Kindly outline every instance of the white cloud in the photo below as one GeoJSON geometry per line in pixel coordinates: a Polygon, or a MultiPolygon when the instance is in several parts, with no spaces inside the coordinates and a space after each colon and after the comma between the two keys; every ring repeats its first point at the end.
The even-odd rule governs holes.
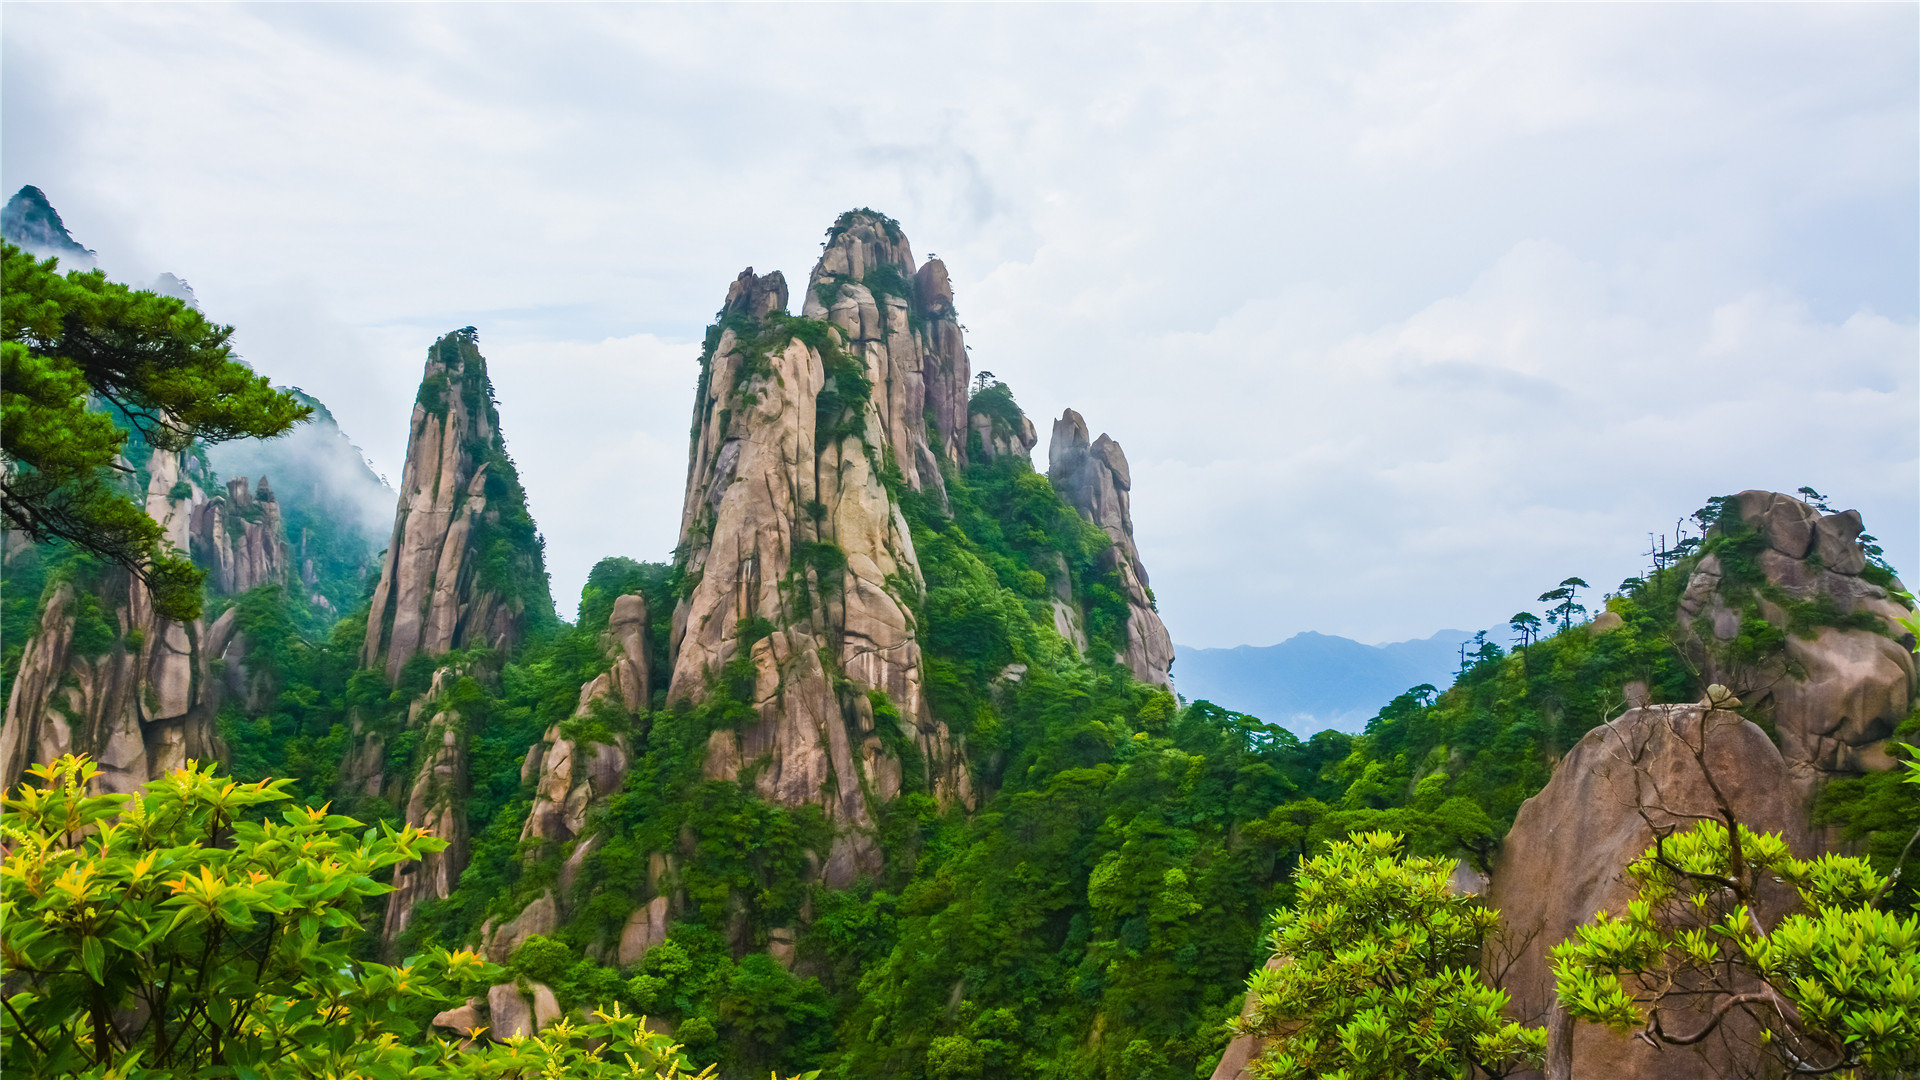
{"type": "Polygon", "coordinates": [[[265,372],[318,393],[388,475],[397,472],[409,404],[428,342],[459,325],[479,326],[566,609],[595,557],[663,554],[678,521],[694,341],[742,265],[804,279],[826,224],[851,205],[883,208],[950,265],[977,366],[1006,378],[1041,426],[1070,404],[1124,443],[1136,468],[1135,517],[1158,597],[1178,640],[1198,645],[1272,641],[1307,628],[1386,641],[1499,620],[1567,572],[1606,582],[1633,571],[1644,536],[1718,492],[1811,484],[1862,510],[1898,565],[1920,565],[1914,322],[1920,287],[1920,84],[1914,7],[964,7],[56,6],[9,7],[0,65],[0,169],[9,185],[38,183],[112,270],[182,274],[265,372]]]}

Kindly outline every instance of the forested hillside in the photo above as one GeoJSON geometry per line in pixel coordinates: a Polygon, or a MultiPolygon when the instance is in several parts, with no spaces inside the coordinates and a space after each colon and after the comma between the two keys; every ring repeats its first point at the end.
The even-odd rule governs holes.
{"type": "MultiPolygon", "coordinates": [[[[343,955],[365,964],[470,948],[505,971],[441,1017],[444,1035],[532,1033],[600,1007],[645,1015],[720,1077],[1082,1078],[1207,1077],[1222,1057],[1275,912],[1296,903],[1302,865],[1346,837],[1385,829],[1468,878],[1493,872],[1516,816],[1587,736],[1632,708],[1699,702],[1716,685],[1782,750],[1825,838],[1894,871],[1920,812],[1920,791],[1888,770],[1919,725],[1899,582],[1852,520],[1762,491],[1712,500],[1696,514],[1697,536],[1582,611],[1567,582],[1555,607],[1516,616],[1513,650],[1481,637],[1452,685],[1410,687],[1353,734],[1295,735],[1279,724],[1175,696],[1166,679],[1172,653],[1133,540],[1125,453],[1070,410],[1056,425],[1046,474],[1028,457],[1038,438],[1008,382],[973,377],[943,264],[916,265],[897,222],[865,209],[838,219],[795,317],[781,275],[740,275],[699,354],[681,543],[667,563],[611,554],[591,571],[574,624],[555,618],[541,550],[474,328],[449,332],[428,349],[395,516],[367,541],[365,468],[335,427],[312,443],[314,461],[276,460],[272,484],[224,483],[210,462],[257,469],[264,457],[128,448],[134,486],[211,576],[199,621],[140,624],[138,586],[75,551],[7,542],[7,782],[69,750],[111,763],[97,787],[130,792],[195,756],[246,782],[274,779],[295,804],[440,839],[378,874],[392,889],[353,913],[343,955]],[[1831,726],[1814,677],[1843,654],[1890,670],[1872,708],[1831,726]],[[189,642],[172,672],[146,635],[189,642]]],[[[1910,905],[1920,865],[1909,846],[1888,906],[1910,905]]]]}

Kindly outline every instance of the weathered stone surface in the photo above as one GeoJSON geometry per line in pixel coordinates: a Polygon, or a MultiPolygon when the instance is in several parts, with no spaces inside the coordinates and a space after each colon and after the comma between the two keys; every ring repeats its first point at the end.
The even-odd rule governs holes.
{"type": "MultiPolygon", "coordinates": [[[[69,752],[91,755],[101,767],[94,786],[100,791],[130,793],[189,760],[214,761],[226,757],[214,722],[226,683],[211,676],[211,661],[224,657],[236,668],[243,661],[231,618],[216,622],[212,632],[200,619],[186,625],[157,617],[144,584],[121,569],[109,569],[82,583],[59,583],[45,599],[36,628],[24,646],[0,730],[0,784],[11,790],[30,765],[49,762],[69,752]],[[114,632],[114,640],[99,655],[83,655],[73,647],[76,622],[84,605],[95,606],[114,632]]],[[[188,478],[181,453],[160,450],[150,458],[145,510],[161,527],[165,543],[186,550],[192,511],[207,499],[197,481],[188,478]]],[[[29,545],[8,545],[7,562],[43,557],[29,545]]]]}
{"type": "Polygon", "coordinates": [[[1746,491],[1735,498],[1746,524],[1759,530],[1767,545],[1754,558],[1767,589],[1757,592],[1727,578],[1718,554],[1709,554],[1697,563],[1680,602],[1682,642],[1706,682],[1726,685],[1760,715],[1770,716],[1785,756],[1802,792],[1809,794],[1824,777],[1856,773],[1885,766],[1884,742],[1912,708],[1916,670],[1909,637],[1896,621],[1907,612],[1885,589],[1859,576],[1866,565],[1859,515],[1852,510],[1823,516],[1802,501],[1776,492],[1746,491]],[[1724,644],[1739,636],[1748,605],[1785,634],[1783,647],[1756,661],[1739,659],[1724,644]],[[1885,633],[1853,626],[1793,627],[1791,613],[1776,599],[1812,604],[1846,617],[1872,616],[1885,633]]]}
{"type": "Polygon", "coordinates": [[[1037,433],[1029,418],[1022,413],[1015,424],[983,412],[973,412],[970,418],[971,431],[978,436],[982,461],[991,461],[1006,456],[1029,457],[1038,440],[1037,433]]]}
{"type": "Polygon", "coordinates": [[[465,1034],[476,1028],[488,1026],[488,1022],[482,1012],[484,999],[475,998],[456,1008],[442,1011],[434,1016],[431,1022],[432,1026],[449,1029],[465,1034]]]}
{"type": "MultiPolygon", "coordinates": [[[[395,868],[382,935],[383,944],[391,952],[420,902],[449,897],[470,856],[466,809],[469,788],[467,723],[457,711],[434,711],[421,736],[423,755],[407,798],[405,824],[423,829],[449,843],[446,848],[395,868]]],[[[437,670],[426,694],[409,710],[411,726],[433,701],[441,700],[464,670],[448,667],[437,670]]]]}
{"type": "Polygon", "coordinates": [[[538,1033],[533,1006],[520,991],[517,985],[511,982],[494,985],[488,992],[488,1005],[491,1023],[489,1037],[501,1041],[521,1036],[531,1036],[538,1033]]]}
{"type": "Polygon", "coordinates": [[[563,1014],[552,989],[543,983],[531,983],[533,1017],[536,1030],[543,1029],[560,1018],[563,1014]]]}
{"type": "Polygon", "coordinates": [[[640,961],[651,948],[666,940],[670,907],[668,897],[656,896],[644,906],[632,912],[623,928],[618,947],[618,964],[623,967],[640,961]]]}
{"type": "Polygon", "coordinates": [[[1789,495],[1749,489],[1734,496],[1742,518],[1760,528],[1771,549],[1795,559],[1804,558],[1812,547],[1819,512],[1807,504],[1789,495]]]}
{"type": "MultiPolygon", "coordinates": [[[[1549,950],[1601,910],[1620,912],[1634,893],[1624,867],[1654,843],[1654,827],[1689,829],[1700,816],[1720,813],[1696,749],[1739,820],[1753,830],[1780,832],[1800,856],[1813,852],[1802,801],[1785,760],[1760,729],[1733,713],[1691,704],[1637,708],[1586,735],[1561,762],[1547,786],[1521,807],[1494,869],[1488,902],[1498,910],[1514,956],[1503,983],[1512,996],[1515,1019],[1549,1026],[1549,1077],[1607,1077],[1613,1080],[1666,1080],[1721,1075],[1736,1058],[1739,1039],[1752,1033],[1735,1025],[1695,1047],[1652,1048],[1590,1024],[1570,1024],[1555,1004],[1549,950]]],[[[1785,892],[1762,897],[1761,918],[1771,926],[1791,899],[1785,892]]],[[[1703,1025],[1683,1016],[1669,1021],[1671,1030],[1692,1031],[1703,1025]]]]}
{"type": "Polygon", "coordinates": [[[491,962],[505,964],[515,950],[531,936],[552,934],[558,924],[558,908],[551,893],[543,893],[527,906],[510,922],[495,928],[490,921],[482,930],[483,950],[491,962]]]}
{"type": "Polygon", "coordinates": [[[223,493],[214,495],[192,507],[190,518],[191,545],[194,555],[209,568],[209,583],[222,593],[234,596],[266,583],[290,583],[290,552],[279,505],[265,476],[260,479],[257,491],[250,491],[246,476],[229,480],[223,493]]]}
{"type": "MultiPolygon", "coordinates": [[[[837,875],[875,868],[871,801],[900,788],[899,765],[872,728],[868,691],[884,692],[921,748],[932,790],[943,800],[971,798],[960,756],[944,726],[932,718],[922,694],[919,648],[906,593],[923,588],[908,529],[878,473],[889,448],[904,467],[925,444],[917,355],[900,296],[881,302],[847,268],[899,267],[905,242],[887,240],[877,225],[864,224],[830,245],[808,293],[809,312],[832,317],[853,357],[866,364],[875,389],[861,416],[819,417],[815,402],[827,380],[826,358],[800,338],[749,344],[732,325],[722,333],[707,363],[696,418],[680,544],[692,593],[676,608],[669,699],[699,701],[713,693],[730,661],[751,672],[751,702],[759,722],[713,734],[706,775],[731,777],[752,763],[761,796],[788,805],[820,803],[843,832],[828,862],[837,875]],[[837,286],[830,312],[822,296],[828,283],[837,286]],[[844,431],[820,437],[821,419],[844,431]],[[839,690],[829,663],[847,680],[839,690]]],[[[755,296],[756,285],[736,281],[731,297],[755,296]]]]}
{"type": "Polygon", "coordinates": [[[1115,657],[1144,682],[1168,686],[1174,654],[1171,638],[1159,617],[1148,587],[1149,580],[1134,541],[1130,510],[1131,471],[1120,445],[1105,434],[1092,441],[1083,417],[1069,408],[1054,425],[1049,450],[1049,477],[1065,501],[1108,534],[1113,543],[1107,557],[1109,566],[1117,572],[1129,609],[1126,651],[1115,657]]]}
{"type": "Polygon", "coordinates": [[[443,336],[429,351],[420,396],[414,408],[394,528],[373,600],[362,657],[362,664],[382,670],[392,682],[416,651],[435,655],[478,642],[505,653],[520,642],[529,616],[528,593],[537,607],[551,604],[544,591],[545,573],[537,548],[515,552],[512,574],[524,587],[508,596],[480,579],[476,545],[489,537],[504,518],[522,515],[525,507],[493,505],[490,499],[523,499],[500,433],[484,360],[469,329],[443,336]]]}

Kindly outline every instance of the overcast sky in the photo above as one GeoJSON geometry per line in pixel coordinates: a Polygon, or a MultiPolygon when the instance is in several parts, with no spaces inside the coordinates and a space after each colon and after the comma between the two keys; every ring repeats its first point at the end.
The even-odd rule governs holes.
{"type": "Polygon", "coordinates": [[[39,185],[110,272],[134,282],[179,273],[262,373],[322,397],[380,470],[396,478],[426,346],[447,329],[478,326],[564,611],[601,555],[664,559],[675,541],[699,335],[743,266],[804,279],[836,214],[866,204],[900,219],[920,258],[935,252],[949,265],[975,365],[1006,380],[1042,432],[1069,405],[1127,449],[1138,541],[1175,641],[1194,646],[1270,643],[1307,629],[1379,642],[1498,623],[1570,573],[1605,588],[1643,567],[1647,538],[1721,492],[1810,485],[1862,514],[1910,582],[1920,571],[1920,59],[1920,6],[1036,7],[7,6],[0,32],[0,182],[39,185]]]}

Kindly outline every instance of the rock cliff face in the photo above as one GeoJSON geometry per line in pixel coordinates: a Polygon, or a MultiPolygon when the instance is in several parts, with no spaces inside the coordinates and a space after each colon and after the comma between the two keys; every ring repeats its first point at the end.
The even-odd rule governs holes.
{"type": "Polygon", "coordinates": [[[1915,670],[1912,642],[1895,620],[1906,613],[1885,588],[1861,576],[1868,567],[1857,511],[1824,514],[1793,496],[1756,490],[1735,495],[1733,505],[1743,529],[1697,563],[1681,604],[1682,636],[1705,681],[1729,686],[1760,717],[1770,717],[1786,759],[1803,791],[1826,777],[1891,767],[1884,743],[1913,707],[1915,670]]]}
{"type": "Polygon", "coordinates": [[[1149,580],[1134,541],[1130,509],[1131,474],[1121,446],[1104,433],[1091,442],[1084,418],[1070,408],[1054,423],[1049,449],[1048,475],[1064,500],[1105,531],[1114,544],[1108,557],[1121,582],[1129,610],[1127,649],[1116,660],[1126,665],[1143,682],[1168,686],[1174,654],[1170,636],[1158,615],[1147,584],[1149,580]]]}
{"type": "Polygon", "coordinates": [[[416,651],[434,655],[478,643],[505,653],[521,642],[529,619],[552,616],[545,571],[514,465],[506,454],[485,363],[471,328],[448,334],[431,347],[413,414],[395,521],[375,593],[363,651],[363,663],[395,679],[416,651]]]}
{"type": "Polygon", "coordinates": [[[223,494],[216,494],[192,508],[190,521],[192,551],[196,561],[208,569],[209,585],[228,595],[237,595],[265,583],[289,584],[289,550],[279,505],[264,475],[255,491],[249,490],[247,477],[229,479],[223,494]]]}
{"type": "MultiPolygon", "coordinates": [[[[103,791],[129,793],[191,759],[206,761],[225,757],[214,723],[224,682],[211,677],[211,661],[225,657],[237,669],[235,615],[231,609],[212,622],[178,623],[155,616],[145,585],[122,570],[110,568],[79,580],[57,584],[45,599],[37,629],[25,647],[0,729],[0,783],[12,789],[28,766],[71,753],[91,754],[102,767],[97,783],[103,791]]],[[[190,516],[206,499],[199,485],[189,480],[182,453],[157,451],[147,463],[146,509],[177,549],[187,550],[190,516]]]]}
{"type": "MultiPolygon", "coordinates": [[[[1751,1052],[1740,1047],[1755,1034],[1735,1022],[1697,1046],[1657,1049],[1590,1024],[1572,1024],[1556,1005],[1548,950],[1601,910],[1620,912],[1635,894],[1623,868],[1653,843],[1653,826],[1688,828],[1702,815],[1719,816],[1708,771],[1740,821],[1758,832],[1780,832],[1799,856],[1813,853],[1805,812],[1788,763],[1760,729],[1736,714],[1701,705],[1646,706],[1589,732],[1562,761],[1547,786],[1522,806],[1493,871],[1489,902],[1500,911],[1513,959],[1503,981],[1513,1000],[1512,1016],[1528,1024],[1546,1024],[1549,1034],[1547,1078],[1608,1077],[1617,1080],[1689,1080],[1694,1077],[1726,1075],[1751,1052]]],[[[1763,900],[1760,918],[1770,926],[1794,899],[1786,890],[1763,900]]],[[[1671,1030],[1697,1030],[1705,1023],[1685,1019],[1672,1023],[1671,1030]]]]}
{"type": "Polygon", "coordinates": [[[732,287],[703,362],[680,539],[687,593],[675,610],[669,699],[700,702],[724,692],[742,699],[758,721],[712,735],[707,764],[709,776],[731,778],[750,768],[762,797],[785,805],[821,804],[841,831],[823,873],[835,885],[878,866],[871,831],[874,805],[892,799],[903,787],[902,763],[889,738],[912,740],[927,771],[925,782],[941,801],[971,801],[970,786],[955,742],[925,703],[912,602],[924,589],[908,526],[888,487],[889,475],[944,502],[944,484],[930,434],[950,461],[958,458],[961,424],[948,399],[965,392],[964,354],[928,361],[929,330],[912,325],[919,294],[929,297],[936,320],[952,318],[943,270],[926,272],[923,289],[911,290],[911,254],[898,228],[874,214],[843,216],[814,275],[805,310],[829,323],[787,317],[785,279],[744,272],[732,287]],[[877,726],[898,723],[898,736],[877,726]]]}

